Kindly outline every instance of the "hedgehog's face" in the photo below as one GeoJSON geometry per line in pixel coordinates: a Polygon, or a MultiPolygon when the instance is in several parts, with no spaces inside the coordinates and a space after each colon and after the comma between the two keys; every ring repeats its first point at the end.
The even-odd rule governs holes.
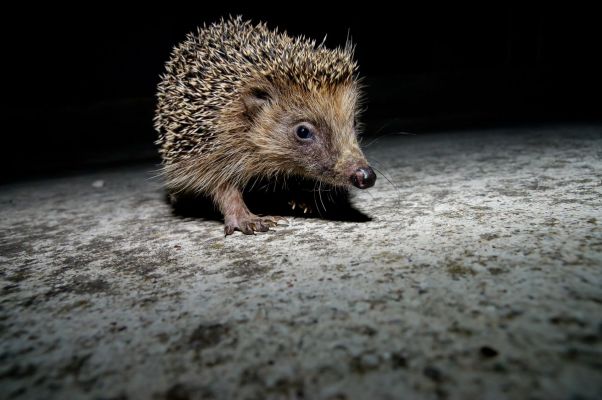
{"type": "Polygon", "coordinates": [[[251,121],[251,128],[249,134],[253,135],[252,141],[265,160],[266,169],[273,169],[276,165],[277,171],[263,171],[269,174],[278,172],[300,175],[338,186],[346,186],[353,185],[362,189],[373,186],[376,177],[372,169],[368,164],[358,144],[356,128],[357,102],[358,93],[354,84],[334,88],[309,90],[299,89],[276,90],[271,88],[254,89],[244,101],[251,121]]]}

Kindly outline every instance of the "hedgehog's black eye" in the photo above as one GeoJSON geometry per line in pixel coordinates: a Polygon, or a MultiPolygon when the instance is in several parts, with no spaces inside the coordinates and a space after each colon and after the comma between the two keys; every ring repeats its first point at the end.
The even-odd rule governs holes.
{"type": "Polygon", "coordinates": [[[301,125],[297,127],[296,132],[297,136],[301,139],[308,140],[306,139],[310,139],[313,137],[313,133],[311,129],[305,125],[301,125]]]}

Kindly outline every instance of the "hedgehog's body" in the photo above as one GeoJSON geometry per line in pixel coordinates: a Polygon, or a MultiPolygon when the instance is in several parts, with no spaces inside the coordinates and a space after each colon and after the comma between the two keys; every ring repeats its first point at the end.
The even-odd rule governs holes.
{"type": "Polygon", "coordinates": [[[242,189],[256,178],[275,178],[296,175],[322,181],[337,186],[348,186],[352,183],[361,188],[372,186],[375,177],[358,146],[355,129],[358,95],[356,68],[351,48],[331,50],[302,38],[292,38],[284,34],[269,30],[262,24],[255,26],[238,18],[221,22],[202,29],[175,48],[159,87],[157,112],[155,121],[168,189],[173,193],[184,191],[199,192],[211,196],[224,215],[228,234],[237,229],[245,233],[267,230],[277,219],[269,217],[258,217],[249,212],[242,199],[242,189]]]}

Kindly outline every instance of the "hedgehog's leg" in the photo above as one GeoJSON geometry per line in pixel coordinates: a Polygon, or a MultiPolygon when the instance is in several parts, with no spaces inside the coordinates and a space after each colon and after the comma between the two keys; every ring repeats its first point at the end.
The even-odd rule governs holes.
{"type": "Polygon", "coordinates": [[[234,186],[226,185],[215,191],[213,197],[224,216],[225,224],[225,234],[229,235],[238,230],[245,234],[252,234],[256,231],[264,232],[269,230],[270,227],[276,226],[278,221],[282,219],[282,217],[258,216],[250,212],[245,203],[240,190],[234,186]]]}

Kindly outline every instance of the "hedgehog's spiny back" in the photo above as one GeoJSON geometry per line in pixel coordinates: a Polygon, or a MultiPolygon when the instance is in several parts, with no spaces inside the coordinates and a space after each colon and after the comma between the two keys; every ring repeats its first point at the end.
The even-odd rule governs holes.
{"type": "Polygon", "coordinates": [[[155,127],[159,133],[158,142],[164,162],[168,164],[192,157],[200,157],[211,149],[219,147],[219,137],[225,128],[220,125],[220,113],[240,98],[240,93],[246,83],[255,78],[263,78],[275,85],[286,86],[294,85],[305,90],[312,90],[321,86],[331,87],[352,82],[355,78],[357,66],[353,58],[353,49],[349,44],[345,48],[332,50],[304,38],[292,38],[285,33],[269,30],[265,24],[254,25],[238,17],[200,28],[196,34],[191,34],[173,50],[158,90],[158,105],[155,120],[155,127]]]}

